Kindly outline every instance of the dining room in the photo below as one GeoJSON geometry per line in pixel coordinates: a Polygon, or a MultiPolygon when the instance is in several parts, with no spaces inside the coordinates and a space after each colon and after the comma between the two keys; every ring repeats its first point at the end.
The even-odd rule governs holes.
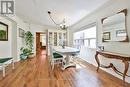
{"type": "Polygon", "coordinates": [[[130,60],[130,22],[130,0],[74,0],[76,1],[70,0],[1,0],[0,3],[1,8],[0,9],[0,87],[130,87],[130,66],[129,68],[130,60]]]}

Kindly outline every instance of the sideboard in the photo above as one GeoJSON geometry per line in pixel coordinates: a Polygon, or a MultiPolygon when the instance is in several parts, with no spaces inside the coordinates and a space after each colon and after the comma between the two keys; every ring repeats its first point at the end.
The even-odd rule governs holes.
{"type": "Polygon", "coordinates": [[[100,67],[105,68],[112,68],[115,72],[123,77],[123,81],[125,82],[125,78],[126,76],[130,77],[130,76],[127,75],[127,74],[129,67],[130,56],[129,55],[125,55],[111,52],[103,51],[96,51],[95,58],[98,65],[97,69],[97,73],[100,67]],[[110,65],[106,66],[107,65],[102,65],[100,62],[100,57],[99,59],[98,55],[101,55],[105,57],[105,58],[114,59],[120,60],[124,63],[125,67],[124,71],[122,72],[117,69],[114,65],[115,64],[110,63],[110,65]]]}

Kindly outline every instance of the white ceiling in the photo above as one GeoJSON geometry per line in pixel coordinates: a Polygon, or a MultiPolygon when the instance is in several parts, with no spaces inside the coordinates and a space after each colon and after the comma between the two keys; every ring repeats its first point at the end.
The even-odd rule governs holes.
{"type": "Polygon", "coordinates": [[[16,14],[22,18],[23,18],[25,22],[26,21],[30,23],[35,23],[41,25],[51,26],[55,26],[51,20],[50,19],[47,13],[47,11],[51,11],[52,13],[52,15],[56,22],[58,22],[58,23],[62,21],[64,17],[65,19],[66,17],[67,24],[71,25],[70,26],[74,24],[80,20],[88,14],[96,9],[102,5],[109,0],[16,0],[16,14]]]}

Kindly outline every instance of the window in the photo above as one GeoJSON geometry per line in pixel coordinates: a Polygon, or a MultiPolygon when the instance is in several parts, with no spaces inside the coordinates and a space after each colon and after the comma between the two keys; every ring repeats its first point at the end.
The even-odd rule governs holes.
{"type": "Polygon", "coordinates": [[[78,32],[74,33],[74,37],[73,35],[74,41],[74,46],[79,49],[80,49],[81,46],[84,46],[90,48],[96,48],[96,26],[94,26],[89,28],[88,28],[78,32]]]}

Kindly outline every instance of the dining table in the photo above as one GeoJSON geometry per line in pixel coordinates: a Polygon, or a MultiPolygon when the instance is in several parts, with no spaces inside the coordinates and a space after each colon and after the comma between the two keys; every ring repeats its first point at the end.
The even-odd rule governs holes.
{"type": "Polygon", "coordinates": [[[63,59],[62,70],[64,70],[69,67],[73,67],[71,66],[75,67],[76,65],[77,64],[73,64],[75,63],[71,61],[71,60],[73,56],[79,54],[80,50],[76,48],[70,47],[66,47],[62,48],[64,47],[60,47],[56,46],[58,47],[54,47],[55,52],[56,52],[64,56],[63,59]]]}

